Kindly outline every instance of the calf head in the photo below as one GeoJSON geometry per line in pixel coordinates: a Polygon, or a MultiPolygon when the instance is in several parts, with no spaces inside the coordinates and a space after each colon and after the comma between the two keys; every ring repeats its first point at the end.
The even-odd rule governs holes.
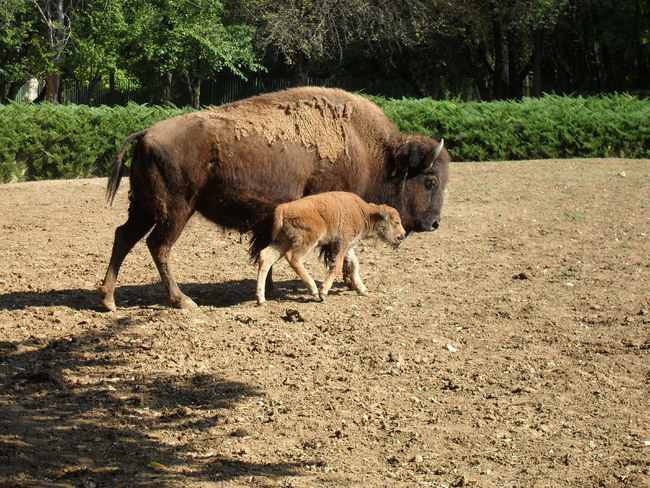
{"type": "Polygon", "coordinates": [[[407,235],[406,231],[402,225],[400,215],[396,209],[387,205],[379,205],[376,217],[376,223],[377,235],[383,240],[394,247],[398,247],[399,245],[407,235]]]}
{"type": "Polygon", "coordinates": [[[435,230],[439,227],[446,185],[451,157],[444,148],[444,139],[439,142],[423,136],[413,136],[397,149],[395,156],[395,169],[393,173],[395,184],[401,184],[402,199],[400,208],[404,225],[408,232],[414,231],[418,232],[435,230]]]}

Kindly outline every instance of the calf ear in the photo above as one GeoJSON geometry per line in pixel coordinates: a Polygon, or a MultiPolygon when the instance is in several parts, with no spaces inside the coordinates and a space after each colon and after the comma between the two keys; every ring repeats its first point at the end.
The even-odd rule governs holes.
{"type": "Polygon", "coordinates": [[[376,205],[377,209],[377,212],[372,214],[371,216],[371,220],[376,223],[386,222],[388,219],[388,214],[387,210],[386,205],[382,204],[380,205],[376,205]]]}

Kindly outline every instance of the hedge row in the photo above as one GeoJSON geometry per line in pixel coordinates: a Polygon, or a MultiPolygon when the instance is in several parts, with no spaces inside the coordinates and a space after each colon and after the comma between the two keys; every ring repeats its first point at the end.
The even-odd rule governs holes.
{"type": "Polygon", "coordinates": [[[624,95],[612,95],[604,97],[564,97],[548,95],[541,98],[528,98],[521,101],[476,102],[436,101],[428,99],[376,100],[403,132],[419,133],[438,138],[443,136],[455,161],[473,161],[572,158],[598,158],[611,157],[650,158],[650,101],[624,95]]]}
{"type": "MultiPolygon", "coordinates": [[[[404,133],[423,133],[437,138],[443,137],[455,161],[473,161],[589,157],[613,157],[650,158],[650,102],[625,95],[613,95],[605,97],[580,98],[551,96],[519,101],[481,102],[437,101],[426,99],[389,100],[373,98],[404,133]]],[[[170,109],[133,104],[123,107],[58,106],[46,104],[13,104],[0,107],[0,181],[88,177],[107,175],[116,150],[127,135],[162,119],[185,112],[190,109],[170,109]]]]}
{"type": "Polygon", "coordinates": [[[182,110],[131,104],[125,107],[110,108],[106,107],[94,108],[82,105],[22,104],[0,105],[0,181],[75,178],[107,175],[117,149],[128,134],[146,127],[154,122],[181,113],[182,110]]]}

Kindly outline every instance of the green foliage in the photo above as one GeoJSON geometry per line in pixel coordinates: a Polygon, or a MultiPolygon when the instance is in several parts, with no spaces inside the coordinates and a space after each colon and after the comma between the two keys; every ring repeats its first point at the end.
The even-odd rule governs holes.
{"type": "Polygon", "coordinates": [[[95,108],[79,105],[64,106],[48,104],[13,104],[0,106],[0,182],[15,180],[32,180],[100,176],[107,175],[117,149],[126,136],[155,122],[183,112],[181,109],[167,109],[131,104],[126,107],[109,108],[105,107],[95,108]]]}
{"type": "Polygon", "coordinates": [[[228,23],[228,12],[219,0],[197,0],[190,2],[183,0],[172,0],[165,2],[157,2],[149,0],[138,0],[130,3],[126,9],[127,23],[132,27],[127,39],[127,45],[132,45],[132,69],[142,80],[155,79],[168,72],[185,78],[197,87],[201,80],[212,79],[225,70],[244,78],[244,70],[257,71],[263,68],[257,62],[257,57],[253,50],[253,30],[248,26],[228,23]]]}
{"type": "Polygon", "coordinates": [[[615,157],[650,158],[650,102],[626,95],[612,95],[604,97],[564,97],[548,95],[541,98],[526,98],[521,101],[480,102],[436,101],[431,99],[375,100],[403,132],[418,133],[444,139],[455,161],[511,160],[586,157],[615,157]]]}
{"type": "MultiPolygon", "coordinates": [[[[424,134],[437,138],[443,137],[454,161],[471,161],[590,157],[613,157],[650,158],[650,101],[623,95],[584,98],[549,96],[538,99],[525,99],[521,101],[480,102],[440,101],[429,99],[389,100],[373,97],[403,132],[424,134]]],[[[0,107],[0,181],[106,176],[117,150],[126,136],[160,120],[189,111],[185,109],[153,107],[134,104],[117,108],[16,103],[0,107]]]]}
{"type": "MultiPolygon", "coordinates": [[[[28,78],[28,74],[33,75],[41,72],[48,63],[46,53],[46,48],[43,43],[39,42],[38,17],[32,4],[21,0],[4,0],[0,5],[0,83],[8,83],[28,78]]],[[[0,91],[0,100],[5,94],[0,91]]]]}

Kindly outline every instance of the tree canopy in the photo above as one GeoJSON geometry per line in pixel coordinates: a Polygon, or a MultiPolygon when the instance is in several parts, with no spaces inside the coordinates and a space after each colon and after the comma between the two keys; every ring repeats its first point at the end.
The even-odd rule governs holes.
{"type": "Polygon", "coordinates": [[[1,0],[0,5],[0,100],[14,100],[21,85],[35,77],[46,85],[41,97],[52,102],[64,102],[66,82],[86,83],[91,89],[100,85],[113,87],[122,79],[149,89],[151,103],[173,102],[172,83],[180,80],[191,96],[191,105],[198,106],[202,83],[227,76],[246,78],[268,70],[269,76],[289,77],[294,85],[306,84],[310,75],[341,86],[356,79],[356,87],[367,89],[381,80],[390,81],[399,88],[387,95],[461,96],[459,87],[469,79],[482,99],[518,98],[525,95],[540,96],[543,92],[578,93],[641,91],[650,87],[650,4],[631,0],[405,0],[119,0],[1,0]]]}

